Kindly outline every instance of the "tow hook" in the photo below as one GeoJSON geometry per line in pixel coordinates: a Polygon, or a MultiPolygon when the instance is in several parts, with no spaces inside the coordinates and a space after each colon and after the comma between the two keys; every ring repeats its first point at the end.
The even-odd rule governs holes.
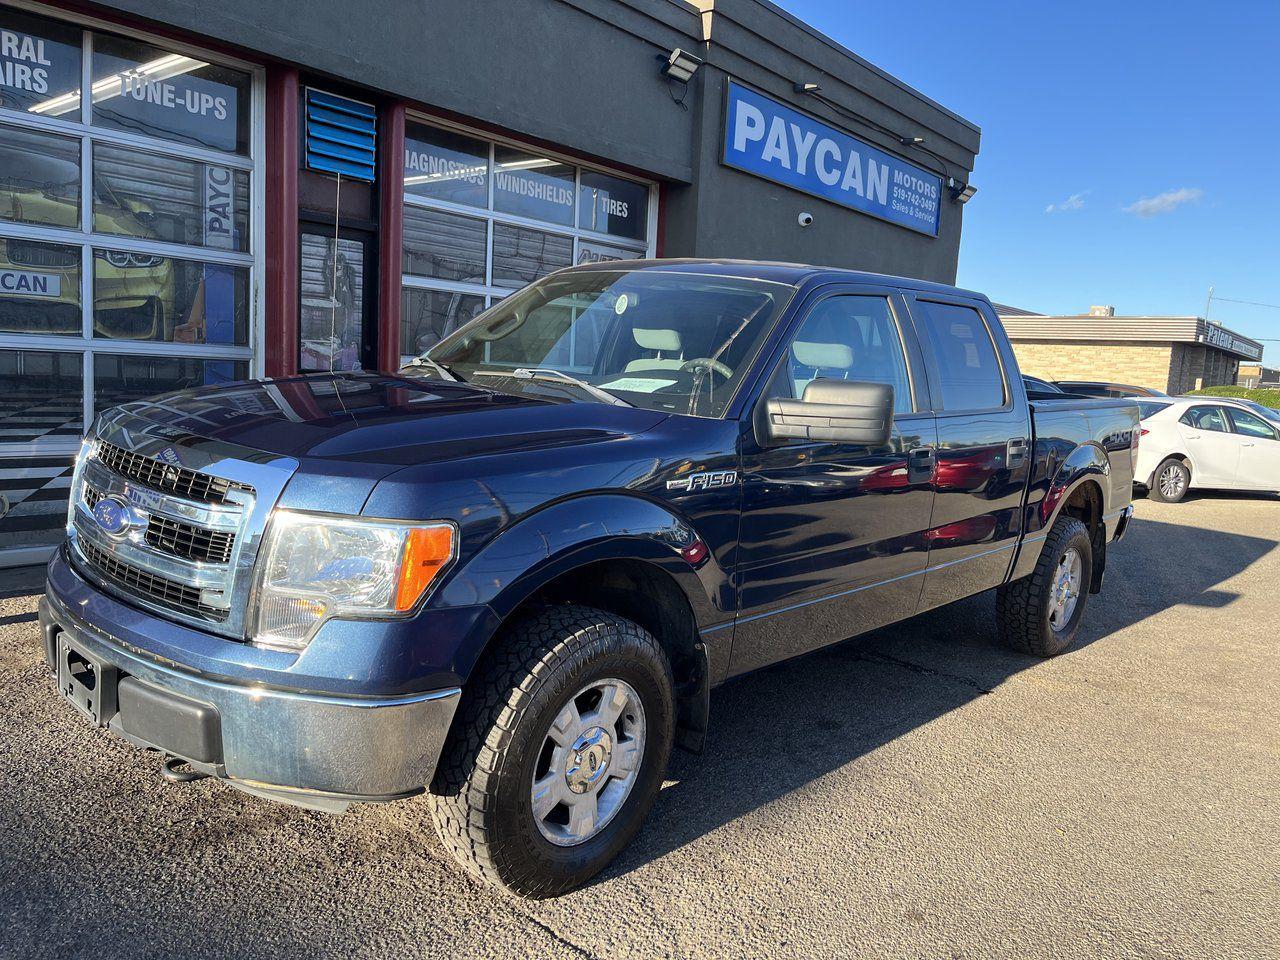
{"type": "Polygon", "coordinates": [[[208,778],[209,774],[202,773],[192,768],[187,761],[179,757],[170,755],[165,757],[160,773],[161,777],[166,781],[177,784],[185,784],[208,778]]]}

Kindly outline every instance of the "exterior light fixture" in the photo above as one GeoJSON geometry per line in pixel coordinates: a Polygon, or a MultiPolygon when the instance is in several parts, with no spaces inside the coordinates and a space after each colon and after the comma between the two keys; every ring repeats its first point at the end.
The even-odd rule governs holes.
{"type": "Polygon", "coordinates": [[[955,178],[949,178],[948,182],[948,186],[952,199],[961,204],[967,203],[976,193],[978,188],[974,185],[957,181],[955,178]]]}
{"type": "Polygon", "coordinates": [[[705,61],[676,47],[668,57],[658,56],[659,59],[664,61],[661,72],[671,80],[687,84],[705,61]]]}
{"type": "Polygon", "coordinates": [[[815,82],[794,82],[793,87],[794,93],[810,95],[821,92],[821,86],[815,82]]]}

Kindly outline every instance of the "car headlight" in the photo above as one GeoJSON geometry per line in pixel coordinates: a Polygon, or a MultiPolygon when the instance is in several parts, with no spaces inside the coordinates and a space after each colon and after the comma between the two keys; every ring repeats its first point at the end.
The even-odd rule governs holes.
{"type": "Polygon", "coordinates": [[[79,452],[75,461],[69,494],[66,527],[67,536],[73,535],[77,504],[83,499],[84,491],[84,480],[83,476],[85,464],[94,453],[96,441],[91,437],[86,437],[82,442],[79,452]]]}
{"type": "Polygon", "coordinates": [[[434,580],[455,556],[455,527],[448,522],[408,523],[277,510],[272,517],[259,555],[255,599],[255,623],[252,640],[259,645],[285,649],[301,649],[307,645],[321,624],[331,618],[393,618],[411,615],[434,580]]]}

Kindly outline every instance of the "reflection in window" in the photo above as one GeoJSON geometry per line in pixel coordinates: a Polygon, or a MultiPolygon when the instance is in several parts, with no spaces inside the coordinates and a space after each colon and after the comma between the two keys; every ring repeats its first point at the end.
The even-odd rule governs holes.
{"type": "Polygon", "coordinates": [[[94,333],[101,338],[208,344],[243,345],[248,344],[249,276],[247,268],[123,251],[94,250],[94,333]]]}
{"type": "Polygon", "coordinates": [[[1005,402],[1003,375],[990,332],[978,311],[967,306],[920,300],[918,304],[927,318],[926,332],[933,345],[938,367],[943,408],[950,411],[992,409],[1002,407],[1005,402]]]}
{"type": "Polygon", "coordinates": [[[578,211],[578,226],[582,229],[605,233],[636,240],[644,239],[647,221],[648,189],[640,184],[594,171],[582,170],[580,179],[578,211]]]}
{"type": "Polygon", "coordinates": [[[527,228],[494,223],[493,284],[507,286],[522,286],[570,264],[572,259],[572,238],[527,228]]]}
{"type": "Polygon", "coordinates": [[[304,233],[301,238],[301,264],[300,370],[305,371],[357,370],[362,368],[361,357],[364,316],[363,302],[364,244],[356,240],[334,238],[304,233]]]}
{"type": "Polygon", "coordinates": [[[0,381],[5,387],[0,393],[0,443],[34,442],[44,440],[74,440],[82,434],[83,410],[82,358],[79,353],[6,349],[0,351],[0,381]]]}
{"type": "Polygon", "coordinates": [[[404,235],[403,272],[410,275],[477,284],[485,284],[485,259],[487,239],[487,226],[484,220],[420,208],[406,204],[404,211],[404,235]]]}
{"type": "Polygon", "coordinates": [[[79,121],[81,66],[81,29],[66,23],[21,12],[6,6],[0,8],[0,108],[79,121]]]}
{"type": "Polygon", "coordinates": [[[100,143],[94,145],[94,229],[99,232],[148,239],[242,251],[249,249],[249,174],[245,171],[100,143]]]}
{"type": "Polygon", "coordinates": [[[79,226],[80,172],[80,144],[77,139],[0,125],[0,219],[16,222],[73,228],[79,226]]]}
{"type": "Polygon", "coordinates": [[[94,359],[94,389],[95,411],[99,413],[114,406],[178,390],[231,383],[248,378],[248,361],[99,354],[94,359]]]}
{"type": "Polygon", "coordinates": [[[18,238],[0,238],[0,331],[18,333],[80,335],[82,330],[80,285],[81,269],[81,252],[78,246],[48,243],[18,238]]]}
{"type": "Polygon", "coordinates": [[[402,294],[401,331],[401,350],[404,361],[421,354],[484,310],[484,296],[419,289],[405,287],[402,294]]]}
{"type": "Polygon", "coordinates": [[[404,187],[405,194],[482,208],[488,207],[488,174],[489,148],[487,143],[464,135],[411,122],[406,123],[404,187]]]}
{"type": "Polygon", "coordinates": [[[134,40],[102,34],[95,35],[93,56],[92,123],[211,149],[244,154],[248,153],[250,75],[245,72],[215,65],[134,40]]]}
{"type": "Polygon", "coordinates": [[[574,220],[574,168],[566,164],[509,148],[499,147],[495,149],[494,210],[553,223],[572,225],[574,220]]]}

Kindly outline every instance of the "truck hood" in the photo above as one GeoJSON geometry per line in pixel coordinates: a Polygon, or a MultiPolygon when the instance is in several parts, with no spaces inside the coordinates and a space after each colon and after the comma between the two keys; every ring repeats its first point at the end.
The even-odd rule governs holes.
{"type": "Polygon", "coordinates": [[[312,375],[256,381],[184,391],[129,405],[130,412],[192,436],[228,442],[296,459],[305,467],[308,461],[328,461],[345,475],[362,474],[370,481],[405,466],[505,453],[518,453],[616,438],[649,429],[665,417],[663,413],[593,402],[572,402],[501,393],[464,383],[356,372],[312,375]]]}

